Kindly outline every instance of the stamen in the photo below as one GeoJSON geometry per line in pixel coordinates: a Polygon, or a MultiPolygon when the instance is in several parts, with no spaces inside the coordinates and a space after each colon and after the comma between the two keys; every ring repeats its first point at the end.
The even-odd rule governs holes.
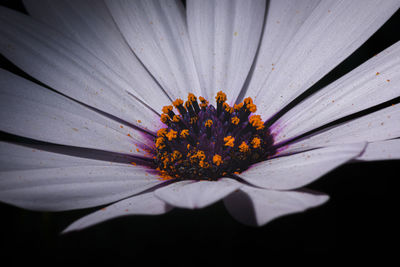
{"type": "Polygon", "coordinates": [[[261,130],[265,127],[260,115],[252,115],[249,119],[250,124],[257,130],[261,130]]]}
{"type": "Polygon", "coordinates": [[[231,136],[226,136],[228,137],[224,137],[225,146],[233,147],[234,146],[234,142],[235,138],[231,136]]]}
{"type": "Polygon", "coordinates": [[[253,101],[251,97],[246,97],[248,98],[245,98],[243,102],[245,106],[252,104],[253,104],[253,101]]]}
{"type": "Polygon", "coordinates": [[[256,105],[252,104],[250,104],[245,107],[252,113],[256,112],[257,108],[256,105]]]}
{"type": "Polygon", "coordinates": [[[173,117],[173,122],[179,123],[177,122],[181,121],[179,116],[175,115],[173,117]]]}
{"type": "Polygon", "coordinates": [[[202,160],[199,162],[199,166],[202,168],[209,168],[209,163],[206,161],[202,160]]]}
{"type": "Polygon", "coordinates": [[[229,103],[228,105],[225,101],[225,103],[223,103],[223,107],[226,113],[230,114],[233,113],[234,109],[229,106],[229,103]]]}
{"type": "Polygon", "coordinates": [[[235,111],[239,111],[243,106],[243,103],[238,103],[240,104],[234,104],[234,109],[235,111]]]}
{"type": "Polygon", "coordinates": [[[196,114],[192,106],[192,104],[189,100],[185,102],[185,106],[188,111],[191,118],[197,117],[196,116],[196,114]]]}
{"type": "Polygon", "coordinates": [[[171,122],[169,116],[165,114],[161,114],[161,122],[169,126],[171,122]]]}
{"type": "Polygon", "coordinates": [[[216,154],[213,156],[213,162],[216,166],[220,166],[221,162],[222,164],[222,159],[220,155],[216,154]]]}
{"type": "Polygon", "coordinates": [[[173,102],[174,107],[177,109],[178,109],[179,113],[183,116],[187,113],[187,111],[185,107],[183,105],[184,101],[182,99],[178,98],[173,102]]]}
{"type": "Polygon", "coordinates": [[[161,129],[157,131],[157,136],[160,137],[164,137],[167,133],[168,129],[166,128],[161,128],[161,129]]]}
{"type": "Polygon", "coordinates": [[[204,112],[207,107],[209,103],[206,99],[200,96],[199,99],[201,103],[200,106],[201,107],[204,112]]]}
{"type": "Polygon", "coordinates": [[[163,137],[159,137],[157,138],[156,139],[156,148],[160,150],[163,150],[161,149],[165,148],[165,142],[164,144],[165,139],[163,137]]]}
{"type": "Polygon", "coordinates": [[[179,151],[175,150],[174,149],[172,156],[172,160],[175,161],[183,157],[182,156],[182,155],[179,151]]]}
{"type": "Polygon", "coordinates": [[[226,100],[227,99],[226,94],[221,91],[220,90],[217,94],[217,96],[215,97],[217,104],[217,115],[219,118],[219,114],[220,116],[222,110],[222,106],[223,104],[226,100]]]}
{"type": "Polygon", "coordinates": [[[217,96],[215,97],[217,101],[218,102],[222,103],[226,101],[227,99],[227,98],[226,94],[221,91],[220,90],[217,94],[217,96]]]}
{"type": "Polygon", "coordinates": [[[189,136],[189,130],[187,129],[185,129],[180,132],[180,137],[183,138],[187,138],[185,137],[189,136]]]}
{"type": "Polygon", "coordinates": [[[232,117],[231,119],[231,123],[235,125],[237,125],[240,121],[241,120],[237,117],[232,117]]]}
{"type": "Polygon", "coordinates": [[[257,137],[256,137],[251,141],[251,145],[254,147],[252,148],[259,148],[261,143],[261,140],[257,137]]]}
{"type": "Polygon", "coordinates": [[[239,147],[239,151],[243,153],[247,152],[249,151],[249,147],[244,140],[239,147]]]}
{"type": "Polygon", "coordinates": [[[197,99],[195,95],[191,93],[189,93],[188,96],[188,102],[190,101],[191,104],[196,114],[198,114],[200,110],[199,106],[197,102],[197,99]]]}
{"type": "Polygon", "coordinates": [[[169,106],[165,106],[162,108],[162,112],[165,114],[169,114],[169,112],[173,110],[173,108],[170,104],[169,106]]]}
{"type": "Polygon", "coordinates": [[[177,131],[175,131],[171,129],[166,135],[166,136],[169,141],[171,141],[176,138],[177,138],[177,131]]]}
{"type": "Polygon", "coordinates": [[[164,106],[162,110],[163,113],[168,115],[171,119],[172,118],[176,115],[175,114],[173,111],[173,106],[169,105],[171,106],[164,106]]]}

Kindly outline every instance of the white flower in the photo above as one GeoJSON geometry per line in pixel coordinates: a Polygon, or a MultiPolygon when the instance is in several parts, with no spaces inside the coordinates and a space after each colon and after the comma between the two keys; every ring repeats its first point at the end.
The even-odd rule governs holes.
{"type": "Polygon", "coordinates": [[[118,216],[138,214],[162,214],[174,207],[194,209],[202,208],[222,199],[229,212],[239,221],[251,225],[262,225],[280,216],[320,205],[328,200],[328,196],[300,189],[331,170],[351,160],[377,160],[400,157],[400,113],[398,105],[387,106],[363,116],[334,125],[339,119],[388,101],[400,96],[400,43],[396,43],[346,75],[310,96],[285,113],[279,112],[352,53],[376,31],[400,6],[398,0],[344,1],[270,1],[267,8],[265,1],[188,1],[185,9],[179,1],[76,1],[25,1],[30,17],[0,7],[0,52],[21,69],[44,85],[39,85],[0,69],[0,92],[1,96],[0,131],[28,139],[1,142],[0,200],[26,209],[55,211],[76,209],[112,204],[73,223],[65,231],[78,230],[118,216]],[[243,172],[215,180],[161,179],[157,173],[149,171],[154,151],[154,135],[161,126],[158,113],[164,105],[191,92],[210,100],[222,88],[232,104],[251,95],[258,107],[257,112],[266,120],[278,152],[266,160],[255,164],[243,172]]]}

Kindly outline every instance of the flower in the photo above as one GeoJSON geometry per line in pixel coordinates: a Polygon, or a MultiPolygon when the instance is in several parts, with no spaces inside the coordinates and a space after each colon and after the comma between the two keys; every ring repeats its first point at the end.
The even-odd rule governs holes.
{"type": "Polygon", "coordinates": [[[0,52],[38,82],[32,82],[4,70],[0,71],[1,108],[0,129],[12,136],[24,137],[1,141],[0,201],[28,209],[55,211],[110,205],[73,223],[65,231],[78,230],[117,216],[137,214],[162,214],[174,207],[195,209],[205,207],[221,199],[234,218],[248,225],[263,225],[279,216],[302,211],[325,203],[329,197],[321,193],[305,191],[303,187],[335,168],[352,160],[376,160],[400,157],[400,113],[397,105],[384,105],[400,95],[399,82],[400,43],[396,43],[349,73],[301,101],[288,110],[284,109],[361,45],[399,8],[399,1],[366,1],[361,5],[355,1],[270,1],[267,9],[266,1],[187,1],[186,8],[178,1],[85,1],[53,1],[43,4],[37,1],[24,1],[30,17],[4,8],[0,8],[0,52]],[[211,140],[214,126],[232,133],[243,122],[254,128],[248,138],[243,134],[221,135],[221,148],[231,152],[214,154],[214,149],[198,149],[190,155],[197,172],[189,175],[188,167],[183,167],[182,172],[169,172],[170,161],[190,157],[182,153],[211,140]],[[242,156],[264,147],[261,160],[251,158],[251,165],[235,170],[229,157],[234,150],[242,156]],[[193,138],[178,150],[165,151],[170,142],[193,138]],[[223,169],[196,178],[198,172],[210,165],[223,169]],[[204,129],[204,138],[192,134],[196,126],[204,129]],[[198,114],[185,121],[183,108],[198,114]],[[207,111],[215,96],[217,110],[207,111]],[[209,117],[200,118],[200,109],[206,109],[209,117]],[[190,129],[172,124],[193,123],[190,129]],[[370,111],[362,116],[353,116],[364,110],[370,111]],[[174,114],[172,103],[182,116],[174,114]],[[184,107],[182,98],[190,93],[184,107]],[[224,111],[229,119],[223,120],[224,111]]]}

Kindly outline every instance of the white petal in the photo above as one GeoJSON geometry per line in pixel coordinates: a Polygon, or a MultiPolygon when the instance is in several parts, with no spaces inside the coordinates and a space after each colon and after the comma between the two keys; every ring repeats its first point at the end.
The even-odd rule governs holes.
{"type": "Polygon", "coordinates": [[[174,92],[172,98],[185,97],[189,91],[198,94],[200,91],[200,87],[189,41],[187,33],[187,28],[184,13],[184,9],[180,1],[166,0],[161,1],[153,0],[149,0],[125,1],[113,0],[106,2],[114,19],[129,45],[137,56],[167,92],[174,92]]]}
{"type": "Polygon", "coordinates": [[[327,195],[306,193],[298,191],[276,191],[244,186],[237,192],[230,195],[224,199],[224,203],[229,212],[235,219],[244,224],[252,226],[261,226],[275,219],[284,215],[305,211],[307,209],[321,205],[326,202],[329,198],[327,195]]]}
{"type": "Polygon", "coordinates": [[[265,82],[271,73],[275,71],[276,65],[279,59],[299,29],[307,19],[317,5],[319,4],[320,0],[304,0],[300,1],[286,0],[270,0],[268,5],[266,17],[266,22],[264,27],[263,36],[258,54],[256,58],[253,72],[249,84],[247,88],[246,95],[252,97],[256,96],[259,90],[264,87],[265,82]]]}
{"type": "Polygon", "coordinates": [[[318,147],[361,142],[370,142],[391,139],[398,137],[400,137],[400,113],[399,104],[396,104],[365,116],[350,121],[322,132],[306,138],[298,142],[289,145],[285,152],[288,153],[318,147]]]}
{"type": "MultiPolygon", "coordinates": [[[[45,145],[39,146],[35,146],[34,148],[5,142],[0,142],[0,172],[9,171],[48,168],[75,166],[112,165],[126,165],[121,163],[109,162],[101,160],[97,160],[51,152],[45,151],[50,147],[45,145]]],[[[65,148],[61,148],[60,150],[65,150],[65,148]]]]}
{"type": "Polygon", "coordinates": [[[286,156],[264,161],[254,165],[239,175],[243,179],[251,184],[264,188],[280,190],[288,190],[302,187],[314,181],[330,171],[352,159],[358,157],[363,151],[365,147],[365,143],[353,144],[323,148],[286,156]]]}
{"type": "Polygon", "coordinates": [[[222,90],[228,94],[228,98],[231,103],[234,103],[241,89],[248,74],[260,41],[265,12],[266,4],[264,0],[243,1],[237,0],[213,1],[214,0],[200,1],[193,0],[187,2],[187,15],[189,34],[197,68],[199,73],[202,88],[205,95],[209,100],[213,99],[217,91],[222,90]]]}
{"type": "Polygon", "coordinates": [[[133,89],[132,94],[141,98],[154,109],[158,111],[163,105],[167,105],[170,101],[167,96],[148,73],[127,45],[117,27],[103,1],[91,0],[72,1],[24,0],[25,6],[30,14],[35,18],[48,24],[78,43],[84,47],[105,63],[114,71],[126,80],[132,86],[128,89],[133,89]]]}
{"type": "Polygon", "coordinates": [[[276,122],[276,126],[272,127],[272,132],[277,134],[275,136],[275,141],[279,142],[299,135],[340,118],[357,112],[400,96],[400,42],[398,42],[354,70],[333,83],[322,89],[292,109],[276,122]]]}
{"type": "Polygon", "coordinates": [[[153,192],[149,192],[132,197],[118,202],[81,218],[70,225],[62,232],[65,233],[80,230],[111,219],[123,216],[136,215],[158,215],[163,214],[171,210],[172,207],[155,197],[153,192]]]}
{"type": "Polygon", "coordinates": [[[155,132],[160,126],[156,114],[136,99],[134,95],[130,94],[133,90],[129,84],[92,54],[79,45],[55,31],[46,25],[20,13],[1,7],[0,12],[0,52],[8,59],[30,75],[60,92],[70,97],[121,119],[131,122],[139,127],[146,127],[155,132]],[[141,120],[141,124],[136,121],[141,120]]]}
{"type": "Polygon", "coordinates": [[[378,160],[396,160],[400,159],[400,139],[395,139],[391,140],[381,141],[369,143],[368,144],[364,152],[361,156],[356,159],[358,160],[363,160],[367,161],[378,160]]]}
{"type": "Polygon", "coordinates": [[[358,48],[399,8],[400,4],[399,0],[366,0],[361,4],[357,1],[344,1],[322,1],[313,10],[282,52],[272,71],[266,78],[262,87],[257,88],[256,102],[260,114],[265,118],[269,118],[315,83],[358,48]]]}
{"type": "Polygon", "coordinates": [[[73,166],[71,167],[63,167],[39,169],[15,171],[4,172],[0,172],[0,200],[7,203],[23,208],[35,210],[58,211],[84,208],[102,205],[116,201],[133,195],[155,186],[163,182],[155,175],[149,173],[149,168],[132,166],[73,166]]]}
{"type": "Polygon", "coordinates": [[[121,124],[97,113],[63,96],[15,75],[0,69],[0,111],[0,129],[9,133],[42,141],[66,145],[76,146],[110,151],[128,154],[141,155],[146,155],[145,151],[141,150],[137,151],[135,145],[145,144],[150,147],[153,143],[142,135],[143,134],[132,128],[126,125],[121,124]]]}
{"type": "Polygon", "coordinates": [[[222,178],[217,181],[185,181],[177,182],[162,188],[156,190],[155,195],[164,201],[173,206],[182,208],[195,209],[203,208],[214,203],[228,195],[239,188],[240,188],[241,184],[232,179],[222,178]]]}

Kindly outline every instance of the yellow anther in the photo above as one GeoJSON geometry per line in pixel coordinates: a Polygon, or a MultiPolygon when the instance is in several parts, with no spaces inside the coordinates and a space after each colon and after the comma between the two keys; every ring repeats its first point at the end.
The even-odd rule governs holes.
{"type": "Polygon", "coordinates": [[[232,117],[231,119],[231,123],[235,125],[239,125],[238,124],[240,121],[241,120],[237,117],[232,117]]]}
{"type": "Polygon", "coordinates": [[[186,101],[184,105],[185,105],[186,108],[189,108],[191,106],[192,102],[188,100],[189,101],[186,101]]]}
{"type": "Polygon", "coordinates": [[[177,137],[177,131],[175,131],[171,129],[166,135],[166,137],[167,137],[169,141],[171,141],[175,138],[177,137]]]}
{"type": "Polygon", "coordinates": [[[170,106],[165,106],[162,108],[162,112],[166,114],[168,114],[171,110],[172,112],[173,106],[169,105],[170,106]]]}
{"type": "Polygon", "coordinates": [[[168,174],[165,170],[162,170],[159,168],[156,169],[159,171],[159,180],[163,180],[161,181],[173,179],[173,177],[168,174]]]}
{"type": "Polygon", "coordinates": [[[226,136],[228,137],[224,137],[225,146],[233,147],[234,146],[234,142],[235,138],[231,136],[226,136]]]}
{"type": "Polygon", "coordinates": [[[187,129],[185,129],[180,132],[180,137],[182,138],[186,138],[189,134],[189,130],[187,129]]]}
{"type": "Polygon", "coordinates": [[[157,149],[163,149],[165,146],[164,140],[165,141],[163,137],[158,137],[156,140],[156,144],[155,144],[157,149]]]}
{"type": "Polygon", "coordinates": [[[211,127],[213,123],[213,121],[209,119],[209,120],[206,121],[205,124],[206,127],[211,127]]]}
{"type": "Polygon", "coordinates": [[[173,100],[173,104],[176,108],[182,105],[184,102],[182,99],[178,98],[174,101],[173,100]]]}
{"type": "Polygon", "coordinates": [[[183,155],[179,152],[180,151],[174,150],[172,154],[172,160],[177,160],[181,158],[182,156],[183,155]]]}
{"type": "Polygon", "coordinates": [[[216,98],[215,96],[217,102],[223,103],[224,102],[227,100],[226,94],[221,91],[220,90],[217,94],[216,98]]]}
{"type": "Polygon", "coordinates": [[[217,154],[216,153],[213,157],[213,163],[218,166],[223,162],[221,156],[217,154]]]}
{"type": "Polygon", "coordinates": [[[197,159],[201,161],[204,161],[206,157],[204,151],[198,150],[200,151],[198,151],[193,155],[191,156],[191,160],[193,161],[197,159]]]}
{"type": "Polygon", "coordinates": [[[243,152],[244,153],[249,151],[249,146],[243,141],[241,145],[239,147],[240,152],[243,152]]]}
{"type": "Polygon", "coordinates": [[[261,143],[261,140],[259,138],[255,137],[251,142],[251,146],[252,144],[253,148],[257,148],[260,147],[261,143]]]}
{"type": "Polygon", "coordinates": [[[209,163],[206,161],[202,160],[200,161],[199,162],[199,166],[202,168],[209,168],[209,163]]]}
{"type": "Polygon", "coordinates": [[[178,122],[182,119],[177,115],[174,115],[173,118],[173,122],[178,122]]]}
{"type": "Polygon", "coordinates": [[[204,151],[199,150],[196,155],[198,159],[199,158],[201,160],[205,160],[206,157],[204,151]]]}
{"type": "Polygon", "coordinates": [[[165,114],[161,114],[161,123],[162,121],[165,125],[169,120],[169,116],[165,114]]]}
{"type": "Polygon", "coordinates": [[[244,102],[244,106],[245,104],[246,106],[250,104],[253,104],[253,101],[251,97],[246,97],[248,98],[245,98],[243,102],[244,102]]]}
{"type": "Polygon", "coordinates": [[[200,102],[200,107],[205,108],[208,106],[209,102],[210,101],[208,101],[204,98],[201,96],[199,96],[199,99],[201,103],[200,102]]]}
{"type": "Polygon", "coordinates": [[[255,104],[248,104],[246,107],[249,111],[253,113],[257,111],[257,108],[255,104]]]}
{"type": "Polygon", "coordinates": [[[229,113],[233,113],[234,109],[233,108],[229,106],[229,103],[228,105],[225,101],[223,104],[223,106],[224,110],[229,113]]]}
{"type": "Polygon", "coordinates": [[[193,93],[189,93],[188,96],[188,101],[192,102],[196,101],[197,98],[196,97],[193,93]]]}
{"type": "Polygon", "coordinates": [[[234,104],[234,110],[239,111],[243,106],[243,101],[242,103],[236,104],[234,104]]]}
{"type": "Polygon", "coordinates": [[[200,107],[202,108],[206,108],[208,106],[209,102],[207,101],[208,102],[204,102],[200,103],[200,107]]]}
{"type": "Polygon", "coordinates": [[[190,144],[187,144],[187,150],[191,149],[190,148],[190,144]]]}
{"type": "Polygon", "coordinates": [[[260,115],[252,115],[251,117],[250,115],[249,121],[251,125],[255,128],[257,129],[255,130],[261,130],[265,128],[263,127],[265,127],[260,115]]]}
{"type": "Polygon", "coordinates": [[[157,135],[158,137],[162,137],[166,135],[167,133],[167,128],[161,128],[161,129],[157,131],[157,135]]]}
{"type": "Polygon", "coordinates": [[[169,161],[169,158],[167,157],[163,159],[164,169],[167,168],[167,165],[169,161]]]}

